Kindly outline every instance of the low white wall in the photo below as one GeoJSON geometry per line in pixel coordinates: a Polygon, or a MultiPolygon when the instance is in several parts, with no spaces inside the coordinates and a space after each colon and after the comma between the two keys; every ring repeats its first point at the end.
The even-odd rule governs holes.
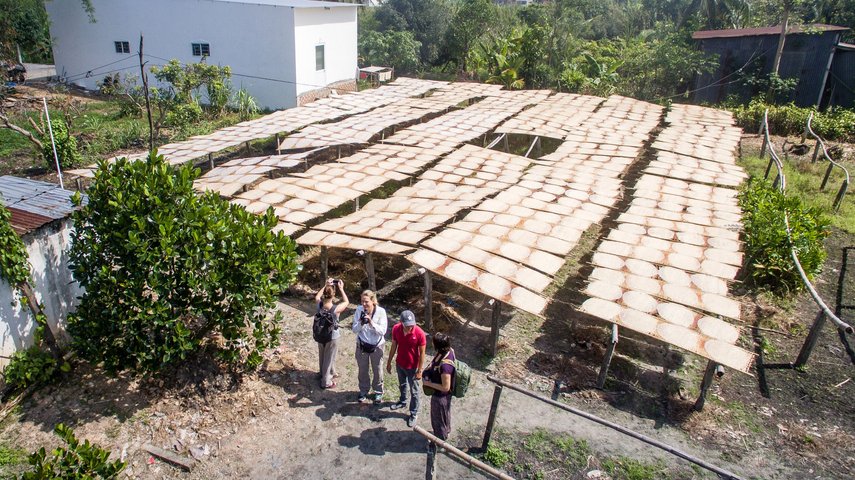
{"type": "MultiPolygon", "coordinates": [[[[72,223],[69,219],[54,222],[24,236],[23,240],[29,255],[35,295],[44,306],[49,323],[61,342],[68,339],[65,333],[65,321],[68,313],[73,310],[82,291],[78,283],[74,281],[68,266],[68,256],[72,223]]],[[[0,355],[8,357],[18,350],[32,346],[35,325],[29,310],[20,301],[19,296],[5,280],[0,279],[0,355]]],[[[0,358],[0,369],[9,363],[7,358],[0,358]]]]}

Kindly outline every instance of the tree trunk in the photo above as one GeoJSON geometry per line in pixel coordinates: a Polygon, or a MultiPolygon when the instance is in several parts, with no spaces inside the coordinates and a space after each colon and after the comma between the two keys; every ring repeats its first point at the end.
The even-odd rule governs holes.
{"type": "Polygon", "coordinates": [[[778,75],[781,60],[783,53],[788,28],[789,8],[785,1],[785,4],[780,36],[773,64],[772,74],[778,75]]]}
{"type": "MultiPolygon", "coordinates": [[[[37,299],[29,282],[23,282],[18,287],[27,300],[28,307],[29,307],[33,314],[37,324],[38,324],[38,315],[42,313],[41,307],[37,299]]],[[[45,320],[43,338],[49,350],[55,359],[59,360],[61,357],[61,353],[54,334],[46,317],[45,320]]]]}

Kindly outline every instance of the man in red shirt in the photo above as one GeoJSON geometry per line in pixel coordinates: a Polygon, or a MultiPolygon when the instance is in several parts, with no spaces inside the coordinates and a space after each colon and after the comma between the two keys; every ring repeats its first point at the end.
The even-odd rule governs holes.
{"type": "Polygon", "coordinates": [[[414,314],[408,310],[404,310],[400,316],[400,322],[394,325],[392,331],[392,343],[386,366],[387,373],[391,373],[391,362],[397,353],[396,368],[400,391],[399,401],[389,408],[395,410],[406,407],[407,389],[409,387],[411,399],[409,404],[410,414],[407,420],[407,426],[412,427],[415,423],[419,411],[422,371],[425,359],[426,336],[423,330],[417,325],[414,314]]]}

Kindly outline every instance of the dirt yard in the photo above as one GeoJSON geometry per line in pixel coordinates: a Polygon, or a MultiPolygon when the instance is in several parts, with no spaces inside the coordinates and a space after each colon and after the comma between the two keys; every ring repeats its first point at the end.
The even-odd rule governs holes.
{"type": "MultiPolygon", "coordinates": [[[[50,432],[58,421],[73,425],[79,436],[103,445],[129,462],[127,478],[388,478],[395,475],[420,476],[424,470],[426,441],[405,427],[404,414],[388,409],[397,392],[395,380],[387,376],[385,401],[381,407],[356,403],[354,336],[345,330],[338,360],[340,375],[338,389],[323,391],[316,388],[317,351],[309,333],[311,303],[308,290],[296,288],[279,305],[285,315],[282,347],[270,352],[261,371],[238,379],[199,359],[165,376],[174,380],[111,378],[81,361],[63,382],[39,390],[3,425],[2,444],[28,450],[58,443],[50,432]],[[146,443],[200,460],[190,474],[150,457],[142,448],[146,443]]],[[[761,396],[756,377],[730,372],[714,385],[704,412],[691,412],[704,361],[631,336],[622,339],[604,392],[593,388],[607,330],[568,309],[547,322],[523,314],[505,315],[499,356],[492,363],[484,353],[490,311],[477,296],[441,280],[434,284],[439,297],[437,325],[455,335],[458,353],[477,369],[478,382],[467,398],[455,401],[453,443],[465,447],[479,447],[493,390],[485,374],[492,373],[665,442],[747,478],[850,478],[855,470],[853,398],[852,368],[833,329],[826,328],[806,372],[776,371],[768,375],[772,397],[761,396]]],[[[499,409],[497,442],[538,429],[586,441],[597,454],[632,458],[662,466],[656,478],[706,478],[710,476],[665,453],[511,391],[505,392],[499,409]]],[[[762,304],[757,310],[767,326],[770,316],[799,334],[773,337],[776,360],[793,359],[814,311],[803,297],[789,312],[762,304]]],[[[420,313],[420,280],[414,277],[382,301],[393,318],[406,304],[420,313]]],[[[479,474],[443,455],[437,468],[443,478],[481,478],[479,474]]],[[[333,275],[346,278],[360,275],[359,262],[335,257],[333,275]]],[[[832,253],[827,270],[818,283],[829,299],[839,268],[832,253]]],[[[380,286],[400,264],[380,260],[380,286]]],[[[837,233],[829,246],[855,243],[855,238],[837,233]]],[[[429,429],[429,416],[425,405],[418,423],[429,429]]],[[[310,260],[303,273],[311,276],[317,265],[310,260]]]]}

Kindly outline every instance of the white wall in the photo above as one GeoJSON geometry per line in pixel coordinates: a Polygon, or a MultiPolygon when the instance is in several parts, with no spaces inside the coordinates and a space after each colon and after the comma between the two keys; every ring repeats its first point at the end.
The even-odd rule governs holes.
{"type": "MultiPolygon", "coordinates": [[[[29,256],[35,295],[45,307],[45,313],[53,330],[58,333],[59,341],[63,340],[67,314],[76,306],[78,297],[84,292],[74,280],[68,266],[68,255],[72,222],[68,219],[51,223],[51,224],[24,236],[23,240],[29,256]]],[[[20,301],[17,294],[4,280],[0,279],[0,355],[7,357],[19,350],[32,345],[35,325],[29,311],[20,301]]],[[[4,367],[9,361],[5,358],[0,358],[0,368],[4,367]]]]}
{"type": "Polygon", "coordinates": [[[296,37],[295,46],[297,89],[297,95],[343,80],[352,80],[356,78],[357,64],[357,8],[343,8],[326,10],[321,8],[295,10],[295,25],[296,37]],[[325,45],[325,70],[316,71],[315,50],[316,45],[325,45]]]}
{"type": "MultiPolygon", "coordinates": [[[[210,43],[211,54],[206,61],[212,64],[229,65],[233,72],[232,82],[235,88],[245,87],[256,99],[260,106],[271,108],[285,108],[295,106],[298,92],[293,82],[299,82],[294,66],[296,62],[306,63],[295,58],[295,52],[303,53],[296,43],[294,34],[295,12],[302,18],[299,22],[332,20],[327,24],[307,28],[306,32],[335,44],[345,41],[350,43],[327,54],[327,65],[336,65],[334,72],[327,71],[328,83],[353,76],[356,68],[356,8],[320,8],[300,9],[284,6],[197,0],[92,0],[95,11],[96,23],[90,23],[78,0],[46,0],[46,6],[51,19],[51,30],[57,74],[85,88],[95,89],[106,73],[121,69],[120,74],[138,76],[138,46],[140,33],[144,34],[144,52],[150,65],[166,63],[163,59],[176,58],[184,63],[200,61],[200,57],[192,56],[191,43],[210,43]],[[129,41],[131,54],[115,53],[114,41],[129,41]],[[238,74],[260,77],[274,80],[246,78],[238,74]],[[343,76],[340,71],[348,70],[348,76],[343,76]],[[342,60],[345,50],[350,57],[342,60]],[[85,74],[91,70],[93,74],[87,78],[85,74]],[[339,63],[348,65],[339,69],[339,63]]],[[[310,68],[314,74],[314,38],[310,54],[310,68]]]]}

